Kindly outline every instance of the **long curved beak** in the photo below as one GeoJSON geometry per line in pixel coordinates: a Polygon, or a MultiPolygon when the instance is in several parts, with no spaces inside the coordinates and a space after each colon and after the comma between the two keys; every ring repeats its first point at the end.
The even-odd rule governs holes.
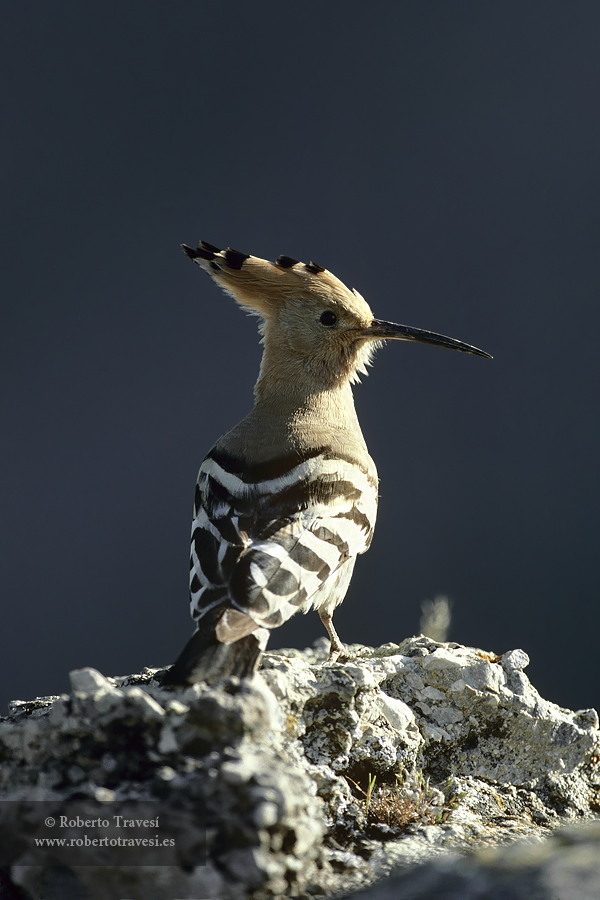
{"type": "Polygon", "coordinates": [[[486,358],[493,358],[491,355],[473,346],[446,336],[422,329],[374,319],[371,325],[362,331],[362,336],[369,339],[380,340],[392,339],[418,342],[436,345],[486,358]]]}

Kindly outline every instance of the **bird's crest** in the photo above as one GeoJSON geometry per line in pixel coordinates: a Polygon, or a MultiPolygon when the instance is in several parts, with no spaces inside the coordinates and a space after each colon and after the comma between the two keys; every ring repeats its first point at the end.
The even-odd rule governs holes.
{"type": "Polygon", "coordinates": [[[272,262],[228,248],[223,250],[201,240],[197,249],[183,245],[184,252],[238,302],[250,311],[266,319],[272,317],[286,300],[321,300],[326,306],[339,307],[367,322],[372,320],[371,310],[358,292],[351,290],[329,271],[312,261],[305,263],[288,256],[282,255],[272,262]]]}

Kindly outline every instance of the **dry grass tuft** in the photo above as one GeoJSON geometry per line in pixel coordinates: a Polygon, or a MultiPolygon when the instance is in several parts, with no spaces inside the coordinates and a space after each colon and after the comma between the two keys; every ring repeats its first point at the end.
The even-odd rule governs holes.
{"type": "Polygon", "coordinates": [[[364,813],[367,824],[383,824],[398,832],[412,824],[440,824],[446,821],[459,802],[459,796],[452,792],[452,780],[450,779],[442,786],[445,790],[430,785],[429,781],[420,770],[415,769],[410,772],[406,770],[396,776],[395,785],[383,784],[377,787],[375,775],[369,775],[366,791],[354,782],[351,783],[364,797],[364,813]]]}

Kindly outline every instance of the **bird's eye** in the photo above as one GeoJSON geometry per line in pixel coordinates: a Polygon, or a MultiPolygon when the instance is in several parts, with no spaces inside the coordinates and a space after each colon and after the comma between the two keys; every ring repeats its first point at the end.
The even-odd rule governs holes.
{"type": "Polygon", "coordinates": [[[337,315],[331,310],[325,310],[321,315],[319,320],[321,324],[328,327],[332,327],[337,323],[338,319],[337,315]]]}

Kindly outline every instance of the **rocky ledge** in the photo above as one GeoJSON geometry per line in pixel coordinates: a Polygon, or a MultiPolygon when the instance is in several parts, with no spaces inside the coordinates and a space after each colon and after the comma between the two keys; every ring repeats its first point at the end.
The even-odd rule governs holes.
{"type": "MultiPolygon", "coordinates": [[[[137,676],[105,677],[92,668],[71,672],[72,694],[15,702],[0,727],[0,844],[10,848],[11,857],[0,860],[0,895],[19,897],[164,900],[178,896],[230,900],[322,896],[402,897],[400,880],[431,871],[447,886],[454,862],[468,853],[493,853],[492,870],[514,849],[500,846],[523,837],[533,846],[572,846],[577,840],[549,837],[559,825],[596,816],[600,810],[600,734],[595,710],[567,711],[541,698],[524,673],[529,657],[519,649],[500,656],[452,643],[441,644],[423,636],[376,648],[354,646],[350,663],[326,665],[327,642],[321,640],[305,651],[288,650],[266,653],[260,673],[248,680],[231,679],[211,688],[201,684],[175,691],[160,687],[161,669],[147,669],[137,676]],[[73,802],[93,802],[113,812],[132,802],[155,804],[152,808],[176,810],[177,836],[167,854],[138,866],[101,848],[72,863],[32,848],[16,819],[19,802],[46,801],[56,817],[73,802]],[[396,878],[386,895],[384,878],[396,878]]],[[[447,896],[428,889],[421,895],[412,881],[407,897],[447,896]]]]}

